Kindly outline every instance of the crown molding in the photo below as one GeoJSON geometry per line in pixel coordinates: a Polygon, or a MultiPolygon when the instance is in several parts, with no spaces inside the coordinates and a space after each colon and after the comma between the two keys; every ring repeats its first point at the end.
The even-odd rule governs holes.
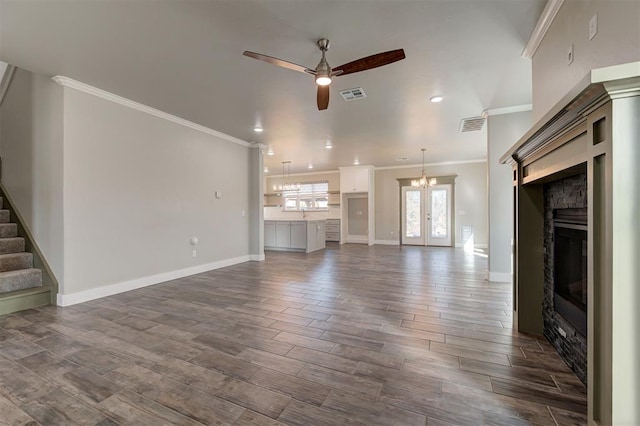
{"type": "Polygon", "coordinates": [[[532,104],[524,104],[522,105],[512,106],[508,107],[489,109],[483,111],[482,116],[486,118],[492,116],[508,114],[520,112],[530,111],[534,108],[532,104]]]}
{"type": "MultiPolygon", "coordinates": [[[[476,159],[472,160],[454,161],[432,163],[425,163],[424,166],[429,167],[449,165],[460,165],[464,164],[485,163],[487,162],[487,159],[476,159]]],[[[422,163],[415,164],[396,166],[389,166],[375,167],[375,170],[389,170],[394,169],[417,168],[422,168],[422,163]]]]}
{"type": "Polygon", "coordinates": [[[137,102],[131,100],[95,87],[63,76],[55,76],[51,79],[62,86],[74,89],[129,108],[134,109],[194,130],[246,147],[252,147],[253,145],[245,141],[176,116],[137,102]]]}
{"type": "Polygon", "coordinates": [[[539,46],[564,2],[564,0],[548,0],[546,5],[531,35],[529,40],[522,53],[522,57],[529,59],[533,58],[539,46]]]}
{"type": "MultiPolygon", "coordinates": [[[[458,165],[480,163],[486,163],[488,159],[474,159],[472,160],[452,161],[432,163],[425,163],[425,167],[429,167],[451,165],[458,165]]],[[[412,164],[396,166],[383,166],[379,167],[371,166],[366,167],[372,167],[374,171],[381,170],[404,169],[407,168],[422,168],[422,163],[417,164],[412,164]]],[[[321,171],[294,173],[286,176],[299,176],[320,175],[325,174],[340,173],[340,170],[329,170],[325,171],[321,171]]],[[[280,174],[271,174],[265,175],[266,178],[278,177],[279,179],[282,175],[280,174]]],[[[354,166],[345,166],[348,167],[356,167],[354,166]]],[[[346,167],[338,167],[342,169],[346,167]]]]}
{"type": "Polygon", "coordinates": [[[0,105],[1,105],[7,92],[13,77],[16,67],[12,65],[7,64],[3,75],[0,76],[0,105]]]}
{"type": "MultiPolygon", "coordinates": [[[[295,173],[287,174],[287,176],[295,177],[298,176],[322,175],[329,174],[336,174],[340,173],[339,170],[329,170],[327,171],[321,171],[307,172],[295,173]]],[[[266,179],[267,178],[275,178],[273,177],[281,178],[283,174],[279,173],[276,173],[274,168],[274,174],[268,174],[270,175],[265,174],[266,179]]]]}

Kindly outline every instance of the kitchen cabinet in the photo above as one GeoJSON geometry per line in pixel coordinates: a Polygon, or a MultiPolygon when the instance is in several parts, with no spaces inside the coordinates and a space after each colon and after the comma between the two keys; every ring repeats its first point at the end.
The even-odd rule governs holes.
{"type": "Polygon", "coordinates": [[[265,221],[264,226],[264,246],[276,246],[276,223],[271,221],[265,221]]]}
{"type": "Polygon", "coordinates": [[[276,222],[276,247],[282,247],[291,248],[291,222],[276,222]]]}
{"type": "Polygon", "coordinates": [[[306,249],[307,241],[307,228],[308,224],[305,222],[290,222],[290,237],[291,235],[290,244],[290,248],[295,249],[306,249]]]}
{"type": "Polygon", "coordinates": [[[264,220],[265,250],[295,251],[308,253],[314,251],[326,248],[326,239],[325,220],[264,220]]]}
{"type": "Polygon", "coordinates": [[[326,241],[331,241],[340,242],[340,219],[326,219],[326,241]]]}
{"type": "Polygon", "coordinates": [[[368,192],[370,187],[370,180],[372,177],[372,172],[373,170],[371,166],[354,166],[350,167],[340,167],[340,177],[341,193],[351,193],[368,192]]]}

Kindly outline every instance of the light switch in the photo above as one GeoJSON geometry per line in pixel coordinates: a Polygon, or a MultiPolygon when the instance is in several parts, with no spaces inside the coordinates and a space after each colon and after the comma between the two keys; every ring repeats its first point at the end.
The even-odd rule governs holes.
{"type": "Polygon", "coordinates": [[[222,198],[222,192],[220,191],[215,191],[215,195],[216,199],[218,199],[222,198]]]}

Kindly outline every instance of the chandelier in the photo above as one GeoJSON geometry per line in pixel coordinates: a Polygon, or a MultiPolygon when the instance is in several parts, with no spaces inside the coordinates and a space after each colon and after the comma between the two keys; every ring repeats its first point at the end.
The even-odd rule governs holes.
{"type": "Polygon", "coordinates": [[[280,185],[274,186],[274,190],[281,191],[300,191],[300,183],[285,182],[285,177],[286,175],[290,181],[290,167],[291,161],[282,161],[282,182],[280,185]],[[287,167],[288,173],[287,175],[285,173],[285,166],[287,167]]]}
{"type": "Polygon", "coordinates": [[[415,179],[411,181],[411,187],[420,187],[424,188],[430,186],[438,184],[436,178],[427,178],[425,171],[425,153],[426,149],[422,147],[422,173],[420,179],[415,179]]]}

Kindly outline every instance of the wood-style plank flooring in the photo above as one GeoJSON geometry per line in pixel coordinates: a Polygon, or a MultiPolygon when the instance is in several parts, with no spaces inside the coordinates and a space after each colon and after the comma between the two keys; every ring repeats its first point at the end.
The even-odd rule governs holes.
{"type": "Polygon", "coordinates": [[[353,425],[557,425],[586,424],[586,390],[545,340],[516,333],[512,328],[510,285],[485,282],[486,258],[451,248],[344,245],[331,244],[326,250],[309,254],[268,252],[265,262],[250,262],[66,308],[48,307],[0,317],[0,423],[14,425],[47,425],[96,424],[103,425],[220,424],[253,425],[353,425]]]}

